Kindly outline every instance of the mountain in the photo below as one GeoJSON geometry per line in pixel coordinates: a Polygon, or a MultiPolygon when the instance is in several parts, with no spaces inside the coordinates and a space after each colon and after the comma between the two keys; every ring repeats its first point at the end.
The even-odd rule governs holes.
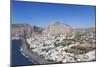
{"type": "Polygon", "coordinates": [[[82,33],[89,32],[96,33],[96,28],[94,27],[89,27],[87,28],[76,28],[75,31],[78,32],[82,33]]]}
{"type": "Polygon", "coordinates": [[[28,37],[33,36],[38,34],[42,34],[42,28],[35,26],[34,26],[27,24],[12,24],[11,27],[11,36],[14,37],[28,37]]]}
{"type": "Polygon", "coordinates": [[[32,26],[28,24],[12,24],[11,27],[11,36],[14,37],[25,37],[23,36],[29,37],[32,32],[32,26]]]}
{"type": "Polygon", "coordinates": [[[41,27],[33,26],[33,29],[36,34],[37,31],[38,34],[42,34],[42,30],[43,30],[41,27]]]}
{"type": "Polygon", "coordinates": [[[42,32],[43,34],[48,35],[48,34],[53,35],[66,34],[68,34],[72,32],[73,28],[69,25],[58,22],[55,22],[51,24],[44,28],[44,30],[42,32]]]}
{"type": "Polygon", "coordinates": [[[95,27],[85,28],[74,28],[76,29],[73,28],[69,25],[61,23],[57,21],[58,22],[55,22],[51,24],[50,24],[46,27],[42,28],[40,27],[34,26],[27,24],[12,24],[11,27],[11,36],[14,37],[26,37],[24,36],[28,37],[36,35],[53,35],[66,34],[66,35],[71,34],[78,34],[76,33],[80,34],[79,33],[81,34],[85,32],[94,32],[95,34],[96,30],[95,32],[95,27]]]}

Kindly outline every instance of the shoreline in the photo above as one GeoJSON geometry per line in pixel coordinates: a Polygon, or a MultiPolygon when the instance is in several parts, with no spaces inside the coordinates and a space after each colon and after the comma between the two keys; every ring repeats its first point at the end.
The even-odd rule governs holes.
{"type": "MultiPolygon", "coordinates": [[[[20,40],[22,40],[22,43],[20,48],[20,51],[22,55],[29,59],[29,61],[33,62],[33,64],[32,65],[53,64],[53,62],[49,62],[49,61],[43,58],[40,57],[39,55],[34,54],[33,52],[30,51],[30,49],[28,49],[28,46],[27,47],[28,44],[27,41],[25,39],[20,39],[20,40]]],[[[92,61],[91,58],[87,60],[86,59],[84,59],[84,57],[82,56],[83,58],[81,58],[81,55],[76,56],[80,59],[82,60],[83,59],[83,61],[80,61],[80,62],[87,62],[88,61],[89,62],[89,61],[92,61]],[[86,60],[86,61],[84,61],[84,60],[86,60]]],[[[87,55],[87,56],[90,56],[91,55],[91,52],[82,55],[87,55]],[[89,54],[89,55],[88,55],[89,54]]],[[[94,52],[92,52],[93,54],[94,52]]],[[[19,40],[19,39],[18,39],[19,40]]],[[[95,60],[95,59],[94,59],[95,60]]]]}
{"type": "Polygon", "coordinates": [[[25,39],[20,39],[22,40],[21,51],[22,55],[23,55],[34,63],[33,65],[40,64],[50,64],[53,63],[46,60],[47,59],[41,58],[41,57],[37,55],[32,53],[32,52],[27,49],[27,41],[26,43],[25,39]]]}
{"type": "Polygon", "coordinates": [[[21,48],[20,51],[23,56],[29,59],[29,61],[33,62],[33,64],[36,64],[30,57],[24,54],[22,49],[24,48],[21,48]]]}

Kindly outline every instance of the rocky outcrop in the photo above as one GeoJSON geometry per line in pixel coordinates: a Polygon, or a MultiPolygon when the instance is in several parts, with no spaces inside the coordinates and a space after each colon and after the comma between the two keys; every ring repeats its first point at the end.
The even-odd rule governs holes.
{"type": "Polygon", "coordinates": [[[40,28],[36,26],[32,26],[28,24],[12,24],[11,27],[11,34],[12,38],[16,38],[14,39],[18,38],[22,38],[25,37],[27,38],[38,34],[42,34],[42,28],[40,28]]]}
{"type": "Polygon", "coordinates": [[[29,37],[33,31],[32,28],[32,26],[28,24],[12,24],[11,27],[11,36],[16,38],[29,37]]]}

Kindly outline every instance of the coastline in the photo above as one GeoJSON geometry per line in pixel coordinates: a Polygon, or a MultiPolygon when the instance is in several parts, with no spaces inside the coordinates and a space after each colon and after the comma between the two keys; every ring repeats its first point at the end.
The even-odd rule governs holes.
{"type": "Polygon", "coordinates": [[[22,55],[23,55],[27,58],[33,62],[33,65],[40,64],[51,64],[52,62],[46,60],[37,55],[32,53],[32,52],[28,50],[27,45],[27,41],[26,43],[25,39],[22,39],[21,51],[22,55]]]}
{"type": "Polygon", "coordinates": [[[11,52],[11,66],[20,66],[33,65],[33,62],[25,56],[22,54],[21,49],[22,42],[21,39],[12,39],[11,52]]]}
{"type": "Polygon", "coordinates": [[[33,62],[33,64],[37,64],[37,63],[33,61],[30,57],[24,54],[23,49],[22,47],[20,50],[20,51],[22,55],[29,59],[29,61],[33,62]]]}
{"type": "MultiPolygon", "coordinates": [[[[22,40],[22,43],[20,47],[20,51],[21,53],[24,57],[28,58],[29,61],[33,62],[33,64],[32,65],[52,64],[53,62],[51,62],[47,60],[40,57],[40,56],[33,53],[28,49],[27,45],[28,45],[27,41],[25,39],[20,39],[20,40],[22,40]]],[[[81,61],[79,60],[80,62],[86,62],[84,60],[86,60],[86,59],[84,59],[84,57],[83,58],[81,58],[81,55],[79,55],[77,57],[81,59],[84,59],[83,61],[81,61]]],[[[91,52],[88,53],[86,55],[89,55],[89,56],[92,55],[94,53],[94,51],[92,52],[92,54],[91,54],[91,52]]],[[[88,61],[92,61],[92,60],[90,60],[91,58],[88,61]]],[[[85,54],[83,54],[84,56],[85,54]]],[[[19,40],[19,39],[18,39],[19,40]]]]}

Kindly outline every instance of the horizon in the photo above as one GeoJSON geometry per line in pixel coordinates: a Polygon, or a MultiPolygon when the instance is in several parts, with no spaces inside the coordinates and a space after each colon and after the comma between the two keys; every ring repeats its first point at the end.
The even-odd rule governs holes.
{"type": "Polygon", "coordinates": [[[95,9],[97,8],[94,6],[79,5],[65,4],[50,3],[36,2],[27,2],[13,1],[12,6],[12,24],[29,24],[33,26],[44,27],[45,27],[52,23],[56,21],[59,21],[61,23],[67,24],[73,27],[78,28],[82,28],[95,27],[96,21],[95,17],[96,13],[95,9]]]}

